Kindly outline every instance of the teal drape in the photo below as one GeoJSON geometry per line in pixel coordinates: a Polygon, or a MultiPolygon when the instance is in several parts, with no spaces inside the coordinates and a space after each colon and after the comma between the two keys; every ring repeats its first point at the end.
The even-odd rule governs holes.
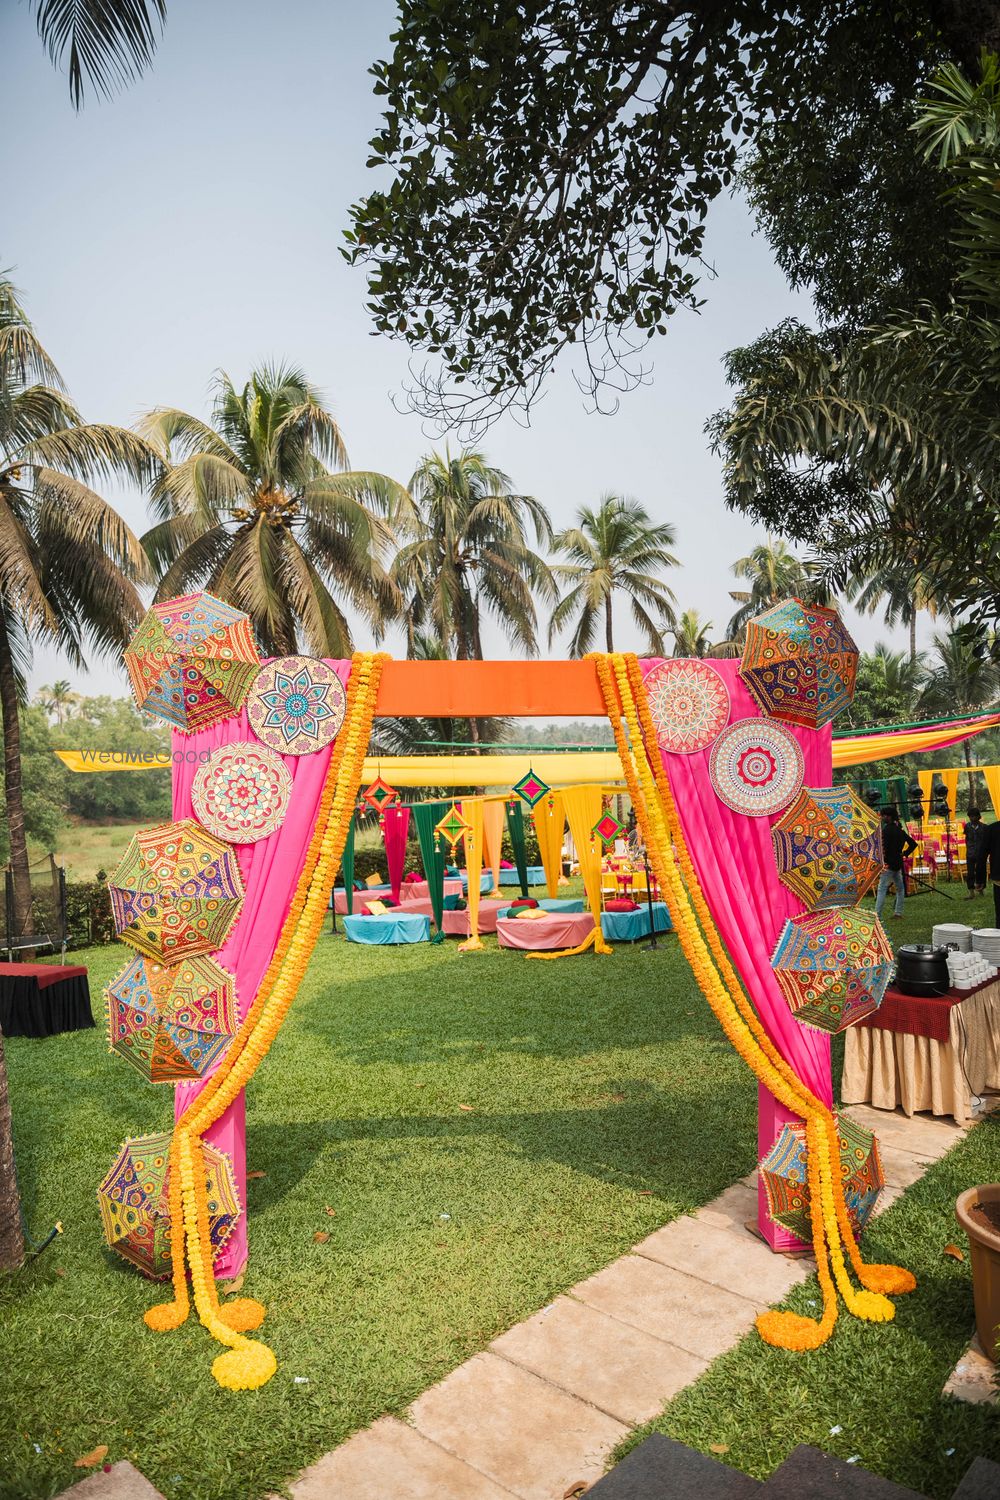
{"type": "Polygon", "coordinates": [[[520,799],[507,801],[507,820],[514,858],[523,898],[529,896],[528,882],[523,807],[520,799]]]}
{"type": "Polygon", "coordinates": [[[441,839],[435,837],[434,830],[436,825],[445,815],[451,806],[451,802],[414,803],[412,809],[421,855],[425,878],[428,882],[429,892],[438,938],[442,937],[443,897],[445,857],[441,839]]]}
{"type": "Polygon", "coordinates": [[[353,914],[353,895],[355,859],[355,817],[352,813],[344,846],[341,863],[341,870],[346,892],[347,913],[353,914]]]}

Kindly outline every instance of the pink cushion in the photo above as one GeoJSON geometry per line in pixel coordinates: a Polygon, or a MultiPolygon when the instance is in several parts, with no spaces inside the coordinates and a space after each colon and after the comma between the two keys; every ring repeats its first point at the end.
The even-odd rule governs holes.
{"type": "Polygon", "coordinates": [[[623,897],[608,900],[605,904],[605,910],[612,912],[627,912],[639,909],[639,903],[632,899],[623,897]]]}

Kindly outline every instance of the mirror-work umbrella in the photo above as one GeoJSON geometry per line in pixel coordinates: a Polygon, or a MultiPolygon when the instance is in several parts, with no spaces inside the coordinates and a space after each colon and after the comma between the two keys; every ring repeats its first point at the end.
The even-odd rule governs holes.
{"type": "Polygon", "coordinates": [[[779,879],[811,910],[853,905],[876,884],[883,864],[880,821],[850,787],[804,788],[772,827],[772,837],[779,879]]]}
{"type": "Polygon", "coordinates": [[[247,615],[203,591],[151,606],[125,651],[124,658],[138,706],[186,732],[193,732],[232,716],[241,707],[260,670],[260,661],[247,615]]]}
{"type": "Polygon", "coordinates": [[[201,1078],[224,1052],[240,1023],[233,977],[214,960],[205,956],[190,957],[168,968],[139,955],[106,988],[110,1050],[127,1060],[149,1081],[174,1083],[201,1078]]]}
{"type": "Polygon", "coordinates": [[[142,953],[167,965],[220,947],[243,906],[244,886],[234,850],[189,819],[140,831],[130,841],[119,864],[108,880],[116,931],[123,940],[142,953]]]}
{"type": "Polygon", "coordinates": [[[771,963],[778,983],[796,1019],[833,1034],[879,1009],[893,969],[893,951],[879,919],[871,912],[849,908],[838,908],[789,918],[780,936],[771,963]]]}
{"type": "Polygon", "coordinates": [[[853,697],[858,665],[858,649],[836,611],[790,599],[770,607],[748,623],[739,674],[762,712],[776,719],[814,729],[828,723],[853,697]]]}
{"type": "MultiPolygon", "coordinates": [[[[169,1201],[168,1197],[170,1133],[161,1133],[126,1140],[98,1190],[98,1201],[107,1245],[151,1279],[165,1279],[171,1274],[169,1201]]],[[[209,1227],[213,1262],[223,1249],[239,1217],[241,1209],[230,1160],[225,1154],[202,1142],[203,1162],[208,1188],[209,1227]]]]}
{"type": "MultiPolygon", "coordinates": [[[[771,1217],[807,1244],[812,1241],[805,1124],[786,1122],[769,1151],[759,1164],[771,1217]]],[[[855,1234],[859,1236],[875,1207],[884,1182],[877,1138],[848,1117],[841,1115],[837,1119],[840,1166],[846,1204],[855,1234]]]]}

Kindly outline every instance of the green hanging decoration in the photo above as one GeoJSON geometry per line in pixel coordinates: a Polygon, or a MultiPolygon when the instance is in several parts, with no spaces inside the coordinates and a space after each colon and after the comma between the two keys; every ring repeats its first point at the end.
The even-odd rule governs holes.
{"type": "Polygon", "coordinates": [[[432,941],[442,941],[445,857],[443,841],[436,831],[436,825],[448,812],[452,804],[444,801],[413,804],[412,809],[425,877],[427,881],[435,924],[437,929],[432,941]]]}
{"type": "Polygon", "coordinates": [[[522,896],[527,898],[529,894],[528,885],[523,803],[517,797],[511,797],[506,802],[508,828],[522,896]]]}

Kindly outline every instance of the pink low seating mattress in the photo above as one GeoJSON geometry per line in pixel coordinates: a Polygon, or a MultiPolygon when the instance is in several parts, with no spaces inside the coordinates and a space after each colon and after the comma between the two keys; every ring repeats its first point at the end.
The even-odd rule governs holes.
{"type": "MultiPolygon", "coordinates": [[[[400,888],[400,903],[408,907],[412,901],[422,901],[429,898],[430,891],[428,882],[424,881],[408,882],[404,880],[400,888]]],[[[446,878],[443,883],[443,894],[462,896],[464,887],[461,878],[446,878]]]]}
{"type": "Polygon", "coordinates": [[[553,912],[540,919],[501,918],[495,923],[499,946],[529,951],[550,950],[575,947],[585,940],[594,927],[593,918],[589,912],[579,913],[553,912]]]}
{"type": "MultiPolygon", "coordinates": [[[[479,917],[478,926],[480,934],[497,932],[497,912],[509,909],[511,902],[509,898],[490,899],[481,897],[479,907],[479,917]]],[[[471,935],[469,913],[468,908],[443,912],[442,929],[446,936],[467,937],[471,935]]]]}

